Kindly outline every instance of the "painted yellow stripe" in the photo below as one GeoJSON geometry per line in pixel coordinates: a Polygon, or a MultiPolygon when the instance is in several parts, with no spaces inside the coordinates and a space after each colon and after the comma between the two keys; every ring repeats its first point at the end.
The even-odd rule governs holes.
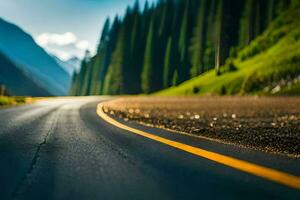
{"type": "Polygon", "coordinates": [[[253,175],[267,179],[271,181],[300,190],[300,177],[295,176],[290,174],[273,169],[255,164],[220,154],[205,150],[178,142],[167,139],[145,132],[125,125],[117,121],[110,117],[103,111],[103,106],[101,102],[97,108],[97,114],[103,119],[109,123],[119,128],[136,134],[170,146],[184,151],[207,159],[233,168],[253,175]]]}

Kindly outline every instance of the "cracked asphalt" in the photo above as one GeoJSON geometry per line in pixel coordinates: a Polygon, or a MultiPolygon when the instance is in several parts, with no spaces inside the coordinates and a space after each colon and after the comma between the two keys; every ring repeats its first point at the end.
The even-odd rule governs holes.
{"type": "MultiPolygon", "coordinates": [[[[107,99],[100,97],[81,97],[77,98],[58,98],[41,101],[33,104],[0,110],[0,200],[15,199],[87,199],[91,200],[96,199],[242,199],[300,199],[300,191],[234,169],[182,151],[114,127],[98,117],[96,113],[96,108],[98,103],[107,99]]],[[[166,138],[261,165],[299,176],[300,163],[299,159],[276,155],[250,149],[246,149],[231,145],[222,144],[211,141],[174,134],[166,131],[136,124],[130,125],[142,130],[151,132],[166,138]]]]}

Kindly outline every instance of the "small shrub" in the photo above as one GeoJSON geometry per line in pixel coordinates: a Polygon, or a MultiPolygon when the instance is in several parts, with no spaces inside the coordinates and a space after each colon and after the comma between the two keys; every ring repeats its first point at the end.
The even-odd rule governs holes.
{"type": "Polygon", "coordinates": [[[199,93],[200,89],[198,87],[194,86],[193,89],[193,94],[195,94],[199,93]]]}
{"type": "Polygon", "coordinates": [[[10,97],[0,96],[0,106],[6,105],[10,105],[14,103],[12,100],[13,99],[8,98],[10,97]]]}
{"type": "Polygon", "coordinates": [[[245,93],[250,93],[256,91],[257,91],[262,88],[264,84],[263,84],[264,82],[259,76],[257,72],[253,72],[255,73],[250,74],[244,81],[242,88],[242,92],[245,93]]]}
{"type": "Polygon", "coordinates": [[[281,17],[282,18],[276,18],[278,19],[274,21],[273,26],[274,29],[278,29],[285,25],[286,23],[286,19],[285,19],[281,17]]]}
{"type": "Polygon", "coordinates": [[[300,32],[296,32],[293,36],[294,40],[296,41],[300,40],[300,32]]]}
{"type": "Polygon", "coordinates": [[[238,69],[234,61],[232,60],[234,59],[229,59],[225,62],[227,63],[220,69],[222,69],[222,73],[233,72],[238,70],[238,69]]]}
{"type": "Polygon", "coordinates": [[[26,103],[26,98],[24,97],[15,97],[15,101],[19,104],[19,103],[23,104],[21,103],[26,103]]]}
{"type": "Polygon", "coordinates": [[[257,40],[253,41],[250,45],[240,52],[239,57],[239,58],[241,61],[245,61],[247,59],[255,56],[269,48],[273,46],[281,40],[286,34],[286,32],[281,30],[282,31],[280,31],[269,33],[267,35],[259,37],[257,40]]]}
{"type": "Polygon", "coordinates": [[[271,46],[275,44],[282,38],[287,34],[283,31],[279,31],[277,32],[273,35],[272,35],[270,39],[271,39],[270,43],[270,47],[271,46]]]}
{"type": "Polygon", "coordinates": [[[228,65],[227,66],[227,71],[229,72],[236,71],[238,69],[234,62],[235,61],[230,60],[228,65]]]}
{"type": "Polygon", "coordinates": [[[220,89],[220,94],[222,95],[226,95],[227,94],[227,90],[225,86],[223,84],[222,87],[220,89]]]}

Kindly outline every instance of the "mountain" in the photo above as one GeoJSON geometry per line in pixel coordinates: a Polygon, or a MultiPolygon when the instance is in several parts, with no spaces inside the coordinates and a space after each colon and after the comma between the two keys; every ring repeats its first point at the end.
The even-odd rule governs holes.
{"type": "Polygon", "coordinates": [[[75,57],[73,57],[66,61],[64,61],[53,55],[53,57],[60,66],[63,67],[64,70],[70,75],[71,75],[75,72],[78,72],[80,70],[81,60],[79,58],[75,57]]]}
{"type": "Polygon", "coordinates": [[[11,61],[5,56],[0,52],[0,85],[4,85],[9,95],[20,96],[49,96],[52,95],[43,88],[42,88],[32,80],[23,72],[11,61]]]}
{"type": "Polygon", "coordinates": [[[0,51],[7,57],[15,63],[19,68],[21,70],[30,77],[30,79],[41,87],[46,89],[50,94],[55,95],[66,95],[69,89],[71,77],[50,55],[46,53],[46,51],[36,44],[32,37],[17,26],[13,24],[9,23],[4,20],[0,18],[0,51]]]}
{"type": "Polygon", "coordinates": [[[245,94],[268,95],[300,95],[300,7],[300,3],[293,6],[288,10],[280,15],[277,19],[272,22],[265,32],[238,53],[236,57],[229,58],[228,63],[221,68],[221,75],[217,76],[214,70],[209,71],[197,77],[185,82],[178,86],[167,89],[156,93],[156,95],[174,96],[183,95],[241,95],[245,94]]]}

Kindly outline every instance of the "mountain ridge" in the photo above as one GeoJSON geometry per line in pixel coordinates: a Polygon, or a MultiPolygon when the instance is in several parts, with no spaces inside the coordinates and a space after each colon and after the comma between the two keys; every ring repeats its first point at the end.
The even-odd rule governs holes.
{"type": "Polygon", "coordinates": [[[75,71],[77,74],[80,69],[81,60],[77,57],[76,56],[72,57],[69,59],[65,61],[62,60],[57,57],[58,56],[52,55],[52,56],[56,61],[68,74],[72,76],[75,71]]]}
{"type": "Polygon", "coordinates": [[[66,95],[68,91],[70,83],[71,78],[55,60],[41,47],[37,44],[31,36],[18,26],[12,23],[8,22],[1,18],[0,19],[0,50],[21,69],[24,73],[28,74],[28,76],[42,87],[47,89],[52,95],[66,95]]]}
{"type": "Polygon", "coordinates": [[[18,68],[19,67],[3,54],[0,51],[0,85],[4,85],[6,88],[7,92],[9,95],[18,96],[51,96],[51,94],[45,89],[41,87],[26,75],[23,71],[18,68]]]}

